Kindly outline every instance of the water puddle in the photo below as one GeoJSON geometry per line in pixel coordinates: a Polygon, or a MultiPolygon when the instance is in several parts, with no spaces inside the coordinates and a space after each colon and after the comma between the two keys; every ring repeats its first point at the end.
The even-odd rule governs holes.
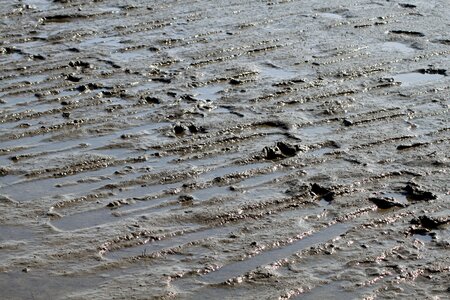
{"type": "Polygon", "coordinates": [[[234,192],[227,186],[220,187],[214,186],[209,188],[198,190],[197,190],[191,193],[195,200],[201,201],[205,201],[210,199],[214,197],[223,197],[232,195],[234,192]]]}
{"type": "MultiPolygon", "coordinates": [[[[88,228],[109,224],[123,220],[120,215],[115,215],[113,211],[105,208],[97,209],[75,214],[66,216],[60,219],[55,220],[51,222],[52,225],[60,230],[65,231],[73,231],[88,228]]],[[[154,208],[153,212],[157,212],[159,210],[154,208]]],[[[140,213],[142,214],[142,210],[140,213]]]]}
{"type": "Polygon", "coordinates": [[[274,172],[272,173],[254,176],[244,180],[235,185],[240,188],[246,188],[258,186],[266,183],[271,182],[282,176],[286,175],[286,173],[278,172],[274,172]]]}
{"type": "Polygon", "coordinates": [[[0,242],[7,241],[13,241],[30,240],[34,238],[34,234],[31,230],[21,226],[4,225],[0,225],[0,242]]]}
{"type": "Polygon", "coordinates": [[[17,94],[13,94],[15,95],[5,95],[0,97],[8,103],[2,105],[2,108],[9,108],[10,106],[19,105],[23,105],[35,100],[36,100],[35,96],[25,95],[17,94]]]}
{"type": "Polygon", "coordinates": [[[316,287],[309,291],[305,293],[292,298],[296,300],[306,300],[327,299],[345,300],[352,299],[357,299],[362,295],[358,295],[355,291],[345,290],[342,286],[342,282],[331,282],[333,283],[326,284],[322,286],[316,287]]]}
{"type": "MultiPolygon", "coordinates": [[[[112,167],[90,171],[60,178],[51,178],[36,180],[28,180],[15,182],[6,186],[3,186],[0,190],[2,194],[10,195],[15,201],[31,201],[40,199],[45,196],[49,198],[63,195],[75,197],[85,195],[94,190],[103,187],[106,183],[110,184],[124,182],[135,179],[143,174],[139,172],[130,172],[125,175],[121,175],[120,177],[114,176],[115,172],[119,172],[128,166],[112,167]]],[[[140,168],[150,168],[155,171],[166,168],[168,162],[174,158],[172,156],[155,160],[131,164],[134,169],[139,171],[140,168]]],[[[141,192],[134,192],[134,194],[142,195],[141,192]]],[[[124,193],[130,190],[125,190],[124,193]]]]}
{"type": "MultiPolygon", "coordinates": [[[[298,128],[292,130],[292,133],[297,137],[309,143],[313,143],[322,142],[329,140],[333,140],[333,134],[336,128],[330,125],[319,125],[315,126],[306,126],[298,128]]],[[[321,154],[322,151],[327,151],[323,148],[321,149],[315,150],[317,154],[321,154]]]]}
{"type": "Polygon", "coordinates": [[[162,250],[178,247],[197,241],[220,236],[227,234],[233,231],[236,228],[231,226],[229,227],[225,227],[200,230],[171,238],[158,241],[148,242],[144,244],[134,247],[125,248],[110,252],[106,254],[106,258],[115,259],[115,260],[142,255],[148,255],[152,253],[158,252],[162,250]]]}
{"type": "Polygon", "coordinates": [[[432,236],[431,236],[427,234],[415,234],[414,233],[413,238],[421,241],[424,243],[428,243],[432,241],[432,236]]]}
{"type": "Polygon", "coordinates": [[[155,139],[159,139],[160,137],[156,131],[170,124],[162,121],[162,123],[153,123],[141,125],[122,130],[119,130],[111,134],[107,134],[102,136],[87,137],[85,138],[81,137],[77,140],[73,140],[50,142],[43,141],[43,135],[38,135],[21,139],[2,142],[2,148],[13,147],[22,147],[26,146],[33,147],[34,152],[28,152],[28,150],[22,150],[14,153],[15,155],[32,154],[30,155],[38,154],[42,152],[57,151],[71,147],[77,148],[81,144],[86,144],[90,146],[83,151],[89,152],[94,149],[108,146],[113,139],[120,139],[121,135],[132,134],[137,134],[142,133],[151,136],[155,139]]]}
{"type": "Polygon", "coordinates": [[[1,66],[9,66],[10,64],[24,59],[24,57],[22,54],[18,53],[13,53],[6,55],[2,55],[0,56],[0,60],[1,66]]]}
{"type": "MultiPolygon", "coordinates": [[[[131,217],[140,214],[155,212],[169,209],[165,207],[157,207],[167,201],[167,198],[162,198],[157,200],[138,201],[133,205],[133,209],[128,209],[128,211],[121,211],[130,207],[129,205],[124,205],[117,208],[112,211],[108,208],[103,207],[101,208],[65,216],[60,219],[52,221],[52,225],[61,230],[70,231],[92,227],[106,224],[121,220],[120,217],[124,216],[131,217]]],[[[122,191],[116,196],[108,198],[108,202],[112,202],[125,199],[140,198],[154,196],[166,190],[170,190],[179,186],[179,182],[172,184],[164,184],[134,188],[122,191]]]]}
{"type": "Polygon", "coordinates": [[[26,273],[22,272],[6,273],[4,272],[0,273],[0,283],[1,297],[4,299],[56,299],[65,298],[68,293],[79,291],[82,289],[86,289],[93,288],[99,285],[106,280],[97,277],[89,276],[74,277],[70,276],[54,276],[38,271],[35,273],[26,273]]]}
{"type": "Polygon", "coordinates": [[[133,61],[137,61],[150,59],[153,55],[152,52],[151,52],[146,49],[140,49],[142,50],[130,51],[119,51],[111,53],[111,56],[110,56],[113,61],[118,61],[120,65],[121,62],[128,63],[133,61]]]}
{"type": "Polygon", "coordinates": [[[333,151],[337,149],[334,148],[324,147],[317,149],[310,152],[308,153],[311,155],[315,157],[320,157],[333,152],[333,151]]]}
{"type": "Polygon", "coordinates": [[[264,78],[269,78],[278,81],[282,81],[292,79],[298,76],[302,75],[306,75],[308,73],[302,72],[297,72],[289,70],[284,69],[271,64],[266,64],[259,67],[260,76],[264,78]]]}
{"type": "Polygon", "coordinates": [[[36,83],[45,81],[48,77],[47,75],[41,75],[37,74],[39,75],[17,76],[18,77],[8,79],[2,82],[5,86],[14,84],[19,83],[36,83]]]}
{"type": "MultiPolygon", "coordinates": [[[[201,299],[216,299],[219,297],[222,299],[249,299],[248,295],[254,294],[254,292],[251,288],[238,285],[230,287],[226,286],[227,287],[219,286],[207,286],[202,288],[194,294],[179,294],[184,299],[194,300],[201,299]]],[[[189,290],[181,280],[176,282],[176,286],[181,290],[189,290]]]]}
{"type": "Polygon", "coordinates": [[[405,54],[411,54],[415,52],[416,50],[405,44],[397,42],[384,42],[386,43],[382,43],[380,48],[382,51],[389,52],[397,52],[405,54]]]}
{"type": "Polygon", "coordinates": [[[340,20],[344,19],[345,18],[341,15],[334,13],[320,13],[319,15],[325,18],[329,19],[340,20]]]}
{"type": "MultiPolygon", "coordinates": [[[[101,225],[118,221],[123,217],[131,217],[145,214],[160,213],[168,211],[172,209],[181,207],[176,196],[170,196],[155,199],[145,200],[138,200],[133,204],[121,206],[112,211],[104,208],[66,216],[58,220],[51,222],[54,226],[62,230],[74,230],[101,225]]],[[[227,186],[221,187],[214,186],[209,188],[194,191],[188,194],[193,197],[194,202],[201,202],[209,200],[215,197],[226,197],[237,193],[227,186]]],[[[259,199],[263,200],[269,197],[273,198],[279,193],[270,188],[261,190],[250,190],[245,193],[244,198],[249,198],[256,202],[259,199]]],[[[251,185],[255,186],[274,179],[282,173],[271,173],[242,181],[241,184],[248,188],[251,185]]],[[[170,186],[166,185],[161,185],[153,186],[153,191],[155,194],[169,188],[176,187],[176,184],[170,186]]]]}
{"type": "Polygon", "coordinates": [[[259,169],[265,167],[269,165],[269,163],[255,163],[257,164],[241,165],[237,165],[218,168],[200,175],[199,178],[200,181],[209,181],[214,179],[218,177],[222,177],[226,175],[239,173],[247,171],[259,169]]]}
{"type": "Polygon", "coordinates": [[[24,0],[23,3],[29,5],[33,6],[42,11],[48,11],[53,5],[52,1],[46,0],[24,0]]]}
{"type": "Polygon", "coordinates": [[[224,86],[222,85],[212,85],[208,86],[204,86],[197,88],[195,88],[193,92],[195,97],[201,100],[208,101],[215,101],[219,99],[222,95],[221,91],[222,93],[224,90],[224,86]]]}
{"type": "Polygon", "coordinates": [[[86,48],[90,49],[94,46],[100,47],[101,48],[105,48],[111,52],[115,50],[120,49],[120,47],[123,47],[122,41],[120,37],[94,37],[96,38],[87,39],[83,41],[79,44],[81,48],[86,49],[86,48]]]}
{"type": "Polygon", "coordinates": [[[145,81],[137,84],[133,86],[127,87],[126,90],[132,93],[137,93],[145,91],[153,91],[161,86],[161,83],[149,80],[150,81],[145,81]]]}
{"type": "Polygon", "coordinates": [[[218,284],[227,281],[227,280],[247,273],[257,268],[290,256],[302,250],[317,244],[326,242],[346,232],[351,226],[348,224],[335,224],[321,231],[297,241],[284,247],[278,248],[264,252],[246,260],[233,263],[224,266],[216,271],[207,274],[201,277],[201,280],[207,283],[214,284],[218,284]]]}
{"type": "Polygon", "coordinates": [[[431,74],[425,73],[425,74],[417,72],[413,72],[409,73],[400,74],[393,76],[394,81],[396,82],[400,82],[402,86],[408,87],[410,86],[419,85],[443,79],[446,75],[436,74],[431,74]]]}
{"type": "Polygon", "coordinates": [[[331,201],[328,201],[323,198],[320,198],[320,199],[318,203],[320,207],[327,207],[331,205],[331,201]]]}
{"type": "Polygon", "coordinates": [[[393,198],[398,202],[402,204],[408,204],[408,202],[407,195],[403,193],[391,192],[383,192],[381,193],[383,197],[392,198],[393,198]]]}

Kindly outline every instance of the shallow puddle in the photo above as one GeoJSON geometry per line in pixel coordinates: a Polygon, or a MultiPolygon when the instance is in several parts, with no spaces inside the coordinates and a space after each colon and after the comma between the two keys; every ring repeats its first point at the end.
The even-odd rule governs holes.
{"type": "Polygon", "coordinates": [[[160,241],[147,242],[147,243],[134,247],[125,248],[115,251],[106,253],[106,257],[112,259],[121,259],[129,257],[133,257],[141,255],[147,255],[164,250],[176,247],[180,247],[187,244],[197,241],[214,237],[219,237],[229,233],[235,229],[232,225],[227,227],[215,228],[195,231],[195,232],[188,233],[178,236],[172,238],[164,239],[160,241]]]}
{"type": "Polygon", "coordinates": [[[3,273],[0,272],[0,283],[1,297],[4,299],[56,299],[65,298],[68,293],[78,291],[82,289],[94,288],[106,280],[98,277],[88,276],[76,277],[66,276],[56,276],[43,273],[40,270],[33,274],[34,270],[30,273],[19,272],[3,273]]]}
{"type": "Polygon", "coordinates": [[[222,85],[207,85],[209,86],[204,86],[197,88],[193,89],[194,94],[198,99],[208,101],[217,101],[222,95],[221,91],[222,92],[224,91],[225,87],[222,85]]]}
{"type": "Polygon", "coordinates": [[[427,234],[414,234],[413,237],[415,239],[422,241],[422,242],[427,243],[431,242],[433,238],[432,237],[431,235],[427,234]]]}
{"type": "Polygon", "coordinates": [[[318,15],[328,19],[341,20],[345,18],[342,15],[334,13],[321,13],[318,15]]]}
{"type": "Polygon", "coordinates": [[[34,234],[32,230],[21,226],[4,225],[0,225],[0,242],[5,241],[12,241],[29,240],[34,238],[34,234]]]}
{"type": "Polygon", "coordinates": [[[2,82],[5,86],[10,86],[14,84],[32,84],[40,82],[42,82],[48,78],[48,76],[46,75],[29,75],[25,76],[18,76],[14,78],[7,79],[2,82]]]}
{"type": "Polygon", "coordinates": [[[233,174],[254,170],[256,170],[267,166],[271,164],[268,163],[254,163],[256,164],[240,165],[234,165],[215,169],[202,174],[199,176],[199,180],[204,182],[212,180],[218,177],[221,177],[229,174],[233,174]]]}
{"type": "Polygon", "coordinates": [[[294,297],[291,299],[300,300],[306,300],[327,299],[345,300],[356,299],[360,299],[360,295],[355,291],[347,291],[341,286],[342,282],[333,282],[331,283],[316,287],[311,290],[307,292],[294,297]]]}
{"type": "Polygon", "coordinates": [[[423,74],[418,72],[412,72],[410,73],[406,73],[400,74],[393,76],[393,79],[397,82],[401,82],[401,86],[408,87],[418,85],[426,84],[435,81],[441,80],[445,78],[445,76],[444,75],[436,74],[426,74],[428,73],[423,74]]]}
{"type": "Polygon", "coordinates": [[[290,256],[300,251],[317,244],[326,242],[346,232],[352,225],[346,224],[336,224],[297,241],[284,247],[266,251],[246,260],[229,264],[224,266],[216,271],[211,272],[201,277],[201,280],[207,283],[218,284],[244,274],[257,268],[290,256]]]}
{"type": "Polygon", "coordinates": [[[386,42],[381,44],[381,50],[388,52],[397,52],[405,54],[411,54],[415,52],[416,52],[416,50],[405,44],[397,42],[386,42]]]}
{"type": "Polygon", "coordinates": [[[398,202],[402,204],[407,204],[409,203],[407,197],[408,196],[404,193],[394,192],[382,192],[383,197],[393,198],[398,202]]]}
{"type": "Polygon", "coordinates": [[[303,72],[297,72],[281,68],[282,67],[273,66],[269,64],[265,65],[263,65],[258,68],[260,72],[260,76],[264,78],[269,78],[274,80],[279,81],[287,80],[295,78],[297,76],[304,75],[307,73],[303,72]]]}

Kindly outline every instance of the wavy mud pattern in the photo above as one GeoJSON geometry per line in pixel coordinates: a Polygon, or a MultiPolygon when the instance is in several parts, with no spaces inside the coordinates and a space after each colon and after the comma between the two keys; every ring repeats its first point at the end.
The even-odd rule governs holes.
{"type": "Polygon", "coordinates": [[[449,225],[450,53],[448,1],[299,1],[112,1],[2,0],[0,10],[0,299],[447,299],[450,295],[449,225]]]}

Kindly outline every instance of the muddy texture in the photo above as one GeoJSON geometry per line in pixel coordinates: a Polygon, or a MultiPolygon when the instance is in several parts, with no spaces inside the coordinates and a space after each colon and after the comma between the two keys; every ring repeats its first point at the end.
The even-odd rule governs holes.
{"type": "Polygon", "coordinates": [[[450,13],[447,0],[383,1],[297,1],[114,1],[3,0],[0,6],[0,280],[1,299],[407,299],[447,299],[450,294],[449,174],[450,102],[450,13]]]}

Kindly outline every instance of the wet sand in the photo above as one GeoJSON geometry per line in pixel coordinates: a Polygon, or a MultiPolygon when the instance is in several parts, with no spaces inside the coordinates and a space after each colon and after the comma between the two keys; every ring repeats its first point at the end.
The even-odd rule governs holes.
{"type": "Polygon", "coordinates": [[[127,1],[90,1],[5,0],[0,8],[0,285],[2,299],[356,299],[444,299],[449,297],[450,199],[449,169],[450,45],[448,1],[319,1],[127,1]]]}

